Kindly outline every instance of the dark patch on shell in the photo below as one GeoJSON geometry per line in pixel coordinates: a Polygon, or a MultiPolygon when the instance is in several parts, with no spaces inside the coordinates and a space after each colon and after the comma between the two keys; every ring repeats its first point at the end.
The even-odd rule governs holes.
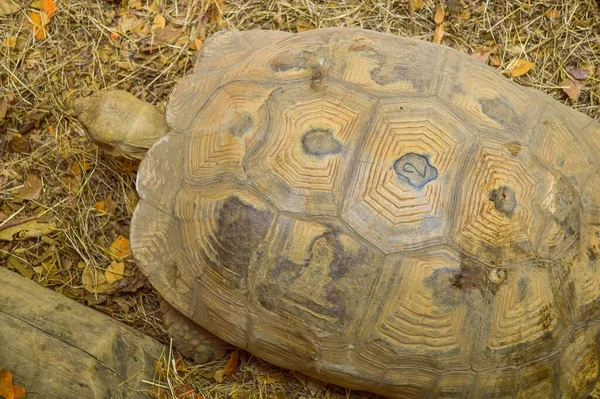
{"type": "Polygon", "coordinates": [[[512,189],[506,186],[502,186],[499,188],[491,191],[489,196],[489,200],[494,202],[494,207],[500,212],[508,217],[512,216],[517,205],[515,193],[512,189]]]}
{"type": "Polygon", "coordinates": [[[264,241],[272,223],[274,216],[271,212],[259,210],[252,206],[243,202],[237,197],[233,196],[226,199],[221,206],[217,220],[217,228],[208,248],[214,249],[214,254],[205,254],[203,261],[209,267],[226,279],[236,288],[240,287],[247,278],[249,265],[254,254],[264,241]]]}
{"type": "Polygon", "coordinates": [[[236,118],[226,127],[229,133],[236,137],[240,137],[252,130],[253,124],[253,119],[249,113],[243,113],[237,118],[236,118]]]}
{"type": "Polygon", "coordinates": [[[257,289],[259,303],[266,309],[277,312],[284,310],[289,313],[302,318],[305,311],[292,304],[297,304],[315,313],[334,318],[339,328],[344,328],[351,320],[352,309],[348,309],[346,301],[349,294],[340,290],[337,283],[342,279],[348,277],[350,272],[360,266],[365,254],[361,254],[355,258],[346,253],[338,239],[336,231],[329,231],[313,239],[309,248],[310,257],[302,264],[296,263],[286,258],[279,258],[274,268],[269,271],[266,280],[271,282],[260,284],[257,289]],[[308,294],[299,294],[285,288],[294,284],[301,276],[304,270],[311,267],[327,267],[327,274],[329,281],[324,284],[322,289],[326,303],[322,304],[316,302],[308,294]]]}
{"type": "Polygon", "coordinates": [[[507,99],[501,96],[498,96],[492,99],[483,99],[479,102],[483,113],[489,118],[497,122],[503,126],[509,128],[517,125],[518,119],[517,114],[513,107],[507,99]]]}
{"type": "Polygon", "coordinates": [[[337,154],[341,152],[343,148],[342,144],[333,136],[333,132],[331,130],[317,129],[312,129],[304,134],[302,137],[302,148],[306,154],[319,157],[332,154],[337,154]]]}

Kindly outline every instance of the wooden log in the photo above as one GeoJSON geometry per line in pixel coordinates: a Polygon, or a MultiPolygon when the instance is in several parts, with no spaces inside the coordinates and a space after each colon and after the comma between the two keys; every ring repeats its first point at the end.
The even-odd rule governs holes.
{"type": "Polygon", "coordinates": [[[10,370],[14,376],[14,384],[24,386],[27,391],[26,399],[67,399],[71,398],[84,399],[93,398],[104,399],[147,398],[146,391],[152,387],[141,380],[153,380],[153,364],[165,347],[153,339],[103,314],[69,299],[36,283],[0,267],[0,369],[10,370]]]}

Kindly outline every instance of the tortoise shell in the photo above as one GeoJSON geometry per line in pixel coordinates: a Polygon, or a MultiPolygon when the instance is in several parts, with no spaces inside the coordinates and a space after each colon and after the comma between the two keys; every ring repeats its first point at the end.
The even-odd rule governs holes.
{"type": "Polygon", "coordinates": [[[585,397],[599,377],[600,213],[600,126],[591,119],[535,91],[517,85],[481,63],[452,49],[417,40],[356,29],[324,29],[295,34],[259,31],[219,33],[206,43],[191,74],[176,85],[167,107],[168,135],[153,146],[140,166],[137,185],[141,198],[132,222],[132,250],[140,267],[163,297],[186,316],[224,340],[274,364],[345,386],[372,391],[394,398],[441,397],[585,397]]]}

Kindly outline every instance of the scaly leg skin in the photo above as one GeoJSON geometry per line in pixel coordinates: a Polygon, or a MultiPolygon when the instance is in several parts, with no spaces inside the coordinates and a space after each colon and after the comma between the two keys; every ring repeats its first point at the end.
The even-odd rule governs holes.
{"type": "Polygon", "coordinates": [[[206,363],[212,360],[223,358],[232,347],[224,341],[191,320],[179,312],[164,300],[161,300],[160,307],[163,314],[163,318],[168,334],[173,340],[176,349],[185,356],[194,360],[194,362],[201,364],[206,363]]]}

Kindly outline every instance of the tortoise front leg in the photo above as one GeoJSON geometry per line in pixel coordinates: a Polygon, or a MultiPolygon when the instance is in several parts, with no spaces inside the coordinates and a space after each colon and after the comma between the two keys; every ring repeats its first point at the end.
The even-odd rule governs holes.
{"type": "Polygon", "coordinates": [[[160,306],[163,314],[163,318],[168,334],[172,338],[177,350],[187,357],[191,358],[197,363],[206,363],[212,360],[223,358],[228,350],[231,349],[231,345],[222,340],[182,314],[169,304],[162,298],[160,306]]]}

